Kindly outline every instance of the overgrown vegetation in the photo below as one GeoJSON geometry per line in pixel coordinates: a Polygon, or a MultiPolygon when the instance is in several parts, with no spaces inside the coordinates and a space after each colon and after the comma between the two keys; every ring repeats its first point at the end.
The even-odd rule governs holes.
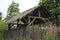
{"type": "Polygon", "coordinates": [[[57,38],[56,34],[51,34],[49,33],[48,35],[44,36],[42,40],[57,40],[57,38]]]}
{"type": "Polygon", "coordinates": [[[13,0],[11,5],[9,5],[7,12],[7,18],[6,16],[5,21],[7,21],[18,14],[19,14],[19,7],[18,9],[19,5],[19,4],[14,2],[13,0]]]}
{"type": "Polygon", "coordinates": [[[6,25],[3,21],[0,21],[0,40],[4,40],[3,36],[4,38],[4,31],[8,29],[7,23],[6,25]]]}
{"type": "MultiPolygon", "coordinates": [[[[7,30],[8,29],[8,25],[5,23],[6,21],[10,19],[19,13],[19,7],[18,9],[19,4],[18,3],[16,4],[15,2],[11,2],[13,3],[9,6],[7,13],[7,16],[4,20],[3,22],[2,17],[2,13],[0,11],[0,40],[4,40],[3,36],[4,32],[4,30],[7,30]],[[4,21],[5,21],[5,22],[4,22],[4,21]]],[[[51,14],[55,16],[55,14],[56,14],[60,13],[60,0],[41,0],[39,4],[39,5],[43,5],[47,7],[51,13],[51,14]]],[[[49,34],[45,36],[41,39],[44,40],[57,40],[56,34],[49,34]]],[[[31,40],[28,38],[20,37],[22,38],[16,38],[16,39],[17,40],[31,40]]],[[[44,26],[45,27],[47,25],[43,24],[42,24],[37,25],[41,27],[44,26]]],[[[14,39],[12,38],[8,39],[11,40],[16,40],[14,39]]],[[[58,18],[60,19],[60,17],[58,18]]],[[[57,19],[57,21],[58,21],[58,20],[57,19]]],[[[59,23],[59,25],[60,25],[60,24],[59,23]]],[[[60,20],[59,20],[59,21],[60,21],[60,20]]]]}
{"type": "MultiPolygon", "coordinates": [[[[39,5],[43,5],[47,7],[52,15],[57,19],[55,22],[58,26],[58,23],[60,23],[58,19],[58,16],[56,15],[60,15],[60,0],[40,0],[39,5]]],[[[59,18],[60,18],[60,17],[59,16],[59,18]]]]}
{"type": "Polygon", "coordinates": [[[14,16],[16,16],[19,12],[19,7],[18,9],[19,4],[14,2],[14,0],[11,5],[9,7],[7,12],[7,16],[3,21],[2,18],[2,12],[0,12],[0,40],[4,40],[3,37],[4,31],[8,29],[8,24],[7,26],[6,21],[10,19],[14,16]]]}
{"type": "Polygon", "coordinates": [[[8,40],[30,40],[30,38],[20,37],[21,38],[16,37],[18,38],[11,38],[8,40]]]}

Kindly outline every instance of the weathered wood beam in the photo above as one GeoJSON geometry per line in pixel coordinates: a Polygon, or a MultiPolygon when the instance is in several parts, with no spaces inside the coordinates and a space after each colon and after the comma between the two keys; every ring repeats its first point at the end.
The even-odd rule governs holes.
{"type": "Polygon", "coordinates": [[[30,17],[28,17],[28,25],[30,22],[30,17]]]}
{"type": "Polygon", "coordinates": [[[39,19],[43,20],[45,23],[49,22],[49,18],[46,18],[34,16],[27,16],[34,19],[27,25],[27,26],[31,25],[34,21],[34,20],[38,18],[39,19]]]}
{"type": "Polygon", "coordinates": [[[37,12],[39,12],[38,16],[39,14],[39,18],[41,16],[40,11],[37,12]]]}
{"type": "Polygon", "coordinates": [[[27,23],[28,22],[24,17],[25,22],[27,23]]]}
{"type": "Polygon", "coordinates": [[[37,18],[34,18],[27,26],[31,25],[35,20],[37,18]]]}
{"type": "Polygon", "coordinates": [[[45,20],[47,18],[39,17],[33,16],[29,16],[27,17],[33,18],[37,18],[45,20]]]}
{"type": "Polygon", "coordinates": [[[36,18],[43,20],[45,24],[47,22],[45,21],[49,19],[47,18],[40,17],[32,16],[27,16],[31,18],[38,19],[36,18]]]}

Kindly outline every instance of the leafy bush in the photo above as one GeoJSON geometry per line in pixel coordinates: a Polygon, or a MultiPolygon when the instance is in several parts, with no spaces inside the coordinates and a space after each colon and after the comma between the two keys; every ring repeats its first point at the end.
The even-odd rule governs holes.
{"type": "Polygon", "coordinates": [[[3,37],[4,30],[7,30],[8,28],[7,24],[6,24],[2,21],[0,21],[0,40],[4,40],[3,37]]]}

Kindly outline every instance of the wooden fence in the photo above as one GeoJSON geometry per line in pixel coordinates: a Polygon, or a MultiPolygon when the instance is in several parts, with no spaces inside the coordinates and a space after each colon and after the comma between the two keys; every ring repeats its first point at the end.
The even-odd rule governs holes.
{"type": "Polygon", "coordinates": [[[22,38],[26,38],[26,40],[41,40],[46,33],[46,31],[39,28],[40,27],[33,27],[35,26],[31,27],[33,26],[26,27],[26,25],[24,29],[24,26],[19,27],[21,28],[18,27],[17,29],[11,29],[4,32],[4,40],[11,40],[9,39],[17,40],[15,39],[20,40],[22,38]]]}
{"type": "MultiPolygon", "coordinates": [[[[57,34],[57,27],[56,26],[47,27],[47,29],[41,29],[41,27],[38,27],[38,26],[28,26],[28,27],[26,25],[18,25],[18,27],[16,29],[10,29],[10,30],[7,30],[4,32],[4,40],[43,40],[44,37],[46,38],[46,35],[50,35],[52,37],[53,36],[54,38],[55,34],[57,34]],[[50,35],[50,34],[53,34],[53,35],[50,35]],[[53,35],[54,35],[54,36],[53,35]]],[[[58,37],[58,40],[60,40],[60,32],[58,33],[58,36],[56,35],[56,37],[55,38],[57,38],[58,37]]],[[[48,37],[47,38],[48,38],[48,37]]],[[[54,40],[55,40],[55,39],[54,40]]]]}

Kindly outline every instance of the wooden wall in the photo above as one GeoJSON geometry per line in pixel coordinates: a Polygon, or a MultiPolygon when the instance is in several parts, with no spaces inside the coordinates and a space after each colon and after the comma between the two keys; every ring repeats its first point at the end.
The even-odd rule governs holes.
{"type": "Polygon", "coordinates": [[[34,26],[29,26],[29,27],[26,27],[26,26],[23,27],[23,26],[18,27],[17,29],[11,29],[11,30],[7,30],[7,31],[5,31],[5,33],[4,33],[4,40],[8,40],[12,38],[13,40],[16,40],[18,38],[18,40],[23,37],[23,38],[26,38],[30,40],[41,40],[42,38],[45,35],[46,32],[43,31],[44,31],[37,27],[34,27],[34,26]],[[25,27],[25,28],[24,28],[25,27]]]}

